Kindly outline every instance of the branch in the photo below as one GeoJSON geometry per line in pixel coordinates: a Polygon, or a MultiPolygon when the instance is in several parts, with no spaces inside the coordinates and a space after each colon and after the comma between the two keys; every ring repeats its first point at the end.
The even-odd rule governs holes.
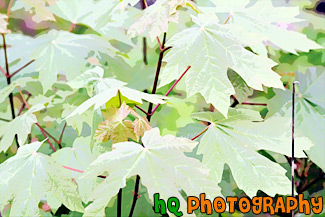
{"type": "Polygon", "coordinates": [[[7,79],[8,77],[8,76],[5,70],[0,66],[0,70],[4,75],[7,79]]]}
{"type": "MultiPolygon", "coordinates": [[[[254,103],[246,102],[242,102],[241,105],[256,105],[263,106],[267,106],[267,104],[265,103],[254,103]]],[[[238,99],[233,95],[231,95],[232,98],[237,102],[238,102],[236,105],[240,103],[239,102],[238,99]]]]}
{"type": "MultiPolygon", "coordinates": [[[[10,85],[11,83],[11,81],[9,69],[9,65],[7,53],[7,46],[5,38],[5,34],[2,34],[3,41],[4,53],[5,59],[6,71],[7,85],[10,85]]],[[[14,106],[13,95],[11,92],[9,95],[9,99],[11,111],[12,119],[15,119],[16,115],[15,114],[14,106]]],[[[17,147],[18,148],[19,148],[18,137],[16,133],[15,136],[15,140],[17,147]]],[[[9,10],[10,12],[10,9],[9,10]]]]}
{"type": "MultiPolygon", "coordinates": [[[[56,152],[56,149],[55,148],[48,138],[45,133],[45,130],[40,126],[38,122],[36,122],[36,124],[39,128],[41,131],[41,132],[46,139],[47,137],[47,141],[54,152],[56,152]]],[[[28,110],[30,109],[30,107],[27,102],[18,84],[17,87],[17,88],[22,98],[25,105],[28,110]]]]}
{"type": "MultiPolygon", "coordinates": [[[[156,93],[159,75],[161,68],[163,56],[165,51],[171,48],[172,47],[169,47],[165,49],[164,48],[166,40],[166,37],[167,33],[164,33],[163,40],[163,42],[161,46],[162,49],[159,55],[159,57],[156,72],[153,86],[152,90],[152,94],[154,94],[156,93]]],[[[137,175],[136,180],[134,191],[133,199],[132,204],[129,215],[129,217],[132,217],[135,207],[138,198],[138,194],[140,182],[140,177],[141,176],[137,175]]],[[[151,110],[152,112],[153,103],[149,103],[147,119],[150,123],[150,121],[152,114],[150,116],[151,110]]],[[[145,4],[147,2],[144,0],[141,2],[145,4]]],[[[143,147],[143,144],[142,145],[143,147]]]]}
{"type": "MultiPolygon", "coordinates": [[[[188,67],[182,74],[174,83],[166,93],[164,96],[168,96],[169,94],[177,84],[187,72],[191,67],[192,66],[188,66],[188,67]]],[[[148,113],[138,106],[136,104],[135,107],[137,108],[141,111],[145,113],[148,117],[148,115],[151,116],[152,116],[157,109],[161,104],[157,104],[153,110],[149,113],[148,113]]]]}
{"type": "Polygon", "coordinates": [[[62,144],[61,146],[63,135],[64,133],[67,125],[66,121],[61,132],[61,134],[59,138],[59,142],[58,140],[59,143],[58,144],[60,149],[62,149],[62,144]]]}
{"type": "MultiPolygon", "coordinates": [[[[20,116],[23,110],[26,106],[26,105],[27,104],[23,103],[20,108],[18,113],[17,116],[20,116]]],[[[27,94],[26,103],[28,101],[31,96],[31,94],[29,93],[27,94]]]]}
{"type": "Polygon", "coordinates": [[[10,75],[9,74],[10,79],[12,77],[23,69],[25,68],[35,61],[35,59],[34,59],[30,61],[24,65],[20,68],[10,75]]]}
{"type": "MultiPolygon", "coordinates": [[[[161,69],[162,61],[164,53],[164,51],[161,51],[159,55],[158,63],[157,65],[155,77],[152,91],[152,94],[155,94],[157,89],[158,80],[160,71],[161,69]]],[[[146,113],[148,113],[147,118],[150,123],[151,116],[153,115],[150,115],[151,111],[152,111],[153,103],[150,103],[148,108],[148,112],[146,113]]],[[[166,40],[166,35],[168,34],[164,33],[163,42],[161,46],[164,49],[165,44],[166,40]]]]}

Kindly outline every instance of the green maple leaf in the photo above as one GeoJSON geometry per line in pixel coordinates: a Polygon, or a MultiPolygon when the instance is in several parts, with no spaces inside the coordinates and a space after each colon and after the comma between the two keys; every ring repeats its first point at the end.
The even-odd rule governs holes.
{"type": "Polygon", "coordinates": [[[130,138],[134,140],[137,140],[134,130],[133,123],[129,120],[125,120],[126,117],[130,114],[131,110],[124,102],[119,109],[113,106],[109,107],[104,115],[106,120],[98,125],[98,129],[96,130],[95,137],[98,141],[99,140],[103,142],[106,142],[112,139],[113,143],[123,142],[128,141],[129,137],[130,138]]]}
{"type": "Polygon", "coordinates": [[[306,37],[306,35],[293,31],[288,30],[277,24],[288,24],[303,21],[296,17],[301,14],[299,7],[275,7],[271,0],[261,1],[256,1],[255,4],[249,4],[250,0],[237,0],[233,1],[223,0],[211,0],[215,5],[212,10],[218,13],[230,13],[231,17],[228,23],[233,23],[243,27],[243,31],[252,32],[261,36],[260,41],[260,45],[266,39],[282,49],[292,53],[296,53],[296,51],[308,51],[311,49],[318,49],[322,48],[321,46],[306,37]]]}
{"type": "Polygon", "coordinates": [[[230,105],[230,95],[235,94],[235,91],[227,76],[227,69],[230,68],[237,72],[249,86],[257,90],[263,90],[262,85],[270,87],[283,88],[283,84],[280,80],[280,76],[270,69],[276,64],[268,58],[256,55],[244,48],[245,40],[241,34],[234,33],[239,29],[230,25],[221,25],[216,22],[218,18],[214,17],[201,16],[192,18],[197,25],[193,27],[186,29],[173,36],[167,43],[174,48],[163,58],[167,63],[166,67],[164,68],[160,77],[160,87],[178,78],[188,65],[192,66],[185,78],[186,82],[186,90],[189,97],[199,92],[208,103],[212,103],[215,108],[225,116],[227,116],[228,109],[230,105]]]}
{"type": "Polygon", "coordinates": [[[24,144],[26,140],[28,135],[31,131],[31,128],[33,124],[37,122],[36,116],[32,113],[39,111],[44,108],[44,106],[39,104],[30,108],[28,111],[21,115],[17,117],[13,120],[9,122],[3,124],[0,128],[0,137],[2,137],[1,141],[0,142],[0,152],[4,151],[5,153],[7,150],[11,145],[13,141],[16,134],[17,134],[18,139],[18,143],[20,146],[24,144]]]}
{"type": "Polygon", "coordinates": [[[143,11],[143,15],[132,25],[130,27],[127,34],[131,37],[136,37],[134,36],[140,35],[145,32],[148,27],[151,40],[153,40],[158,36],[159,36],[163,33],[168,31],[168,23],[171,22],[177,23],[179,18],[178,17],[177,7],[184,7],[189,6],[195,10],[198,10],[193,2],[189,0],[158,0],[152,5],[147,8],[143,11]]]}
{"type": "MultiPolygon", "coordinates": [[[[296,120],[295,127],[302,132],[307,137],[311,139],[315,144],[307,153],[311,160],[316,164],[325,172],[325,161],[324,157],[325,149],[325,142],[323,133],[325,130],[325,118],[324,114],[325,110],[325,100],[324,96],[325,88],[325,75],[323,67],[317,68],[315,67],[308,70],[306,74],[296,73],[296,80],[301,83],[297,86],[297,92],[295,104],[295,118],[296,120]]],[[[275,91],[276,95],[268,101],[268,109],[269,111],[268,116],[282,116],[291,117],[292,109],[292,94],[290,90],[284,91],[275,91]]]]}
{"type": "Polygon", "coordinates": [[[31,0],[33,1],[27,0],[19,0],[18,2],[17,0],[11,10],[14,11],[24,8],[26,12],[33,12],[34,15],[32,17],[33,21],[39,23],[46,20],[55,21],[55,18],[49,9],[46,5],[47,4],[51,5],[55,3],[55,0],[31,0]]]}
{"type": "Polygon", "coordinates": [[[7,29],[8,23],[6,19],[8,18],[7,15],[3,14],[0,14],[0,33],[4,34],[9,33],[10,33],[10,30],[7,29]]]}
{"type": "Polygon", "coordinates": [[[10,202],[11,204],[10,216],[41,216],[38,205],[45,195],[46,196],[53,193],[58,200],[71,210],[82,212],[84,209],[77,191],[77,186],[66,173],[64,168],[60,165],[52,158],[36,151],[42,146],[42,142],[33,142],[35,143],[28,144],[19,148],[17,154],[10,158],[0,165],[0,173],[1,177],[0,184],[0,211],[10,202]]]}
{"type": "Polygon", "coordinates": [[[108,42],[95,35],[78,35],[63,31],[51,30],[48,34],[42,35],[36,38],[31,57],[36,60],[36,70],[39,71],[39,78],[43,86],[46,90],[51,87],[54,82],[57,81],[57,75],[61,73],[65,74],[68,80],[70,80],[76,77],[86,69],[87,59],[88,56],[91,51],[113,54],[110,50],[114,50],[108,42]]]}
{"type": "Polygon", "coordinates": [[[125,88],[126,83],[115,79],[109,78],[102,78],[101,75],[103,75],[103,68],[97,67],[93,69],[95,72],[88,71],[87,73],[96,73],[96,76],[93,77],[86,75],[82,78],[78,77],[76,82],[74,82],[72,86],[76,87],[80,87],[85,86],[90,92],[94,88],[97,94],[84,102],[75,110],[69,115],[65,118],[67,119],[75,115],[79,114],[79,115],[86,111],[93,106],[95,110],[106,104],[106,107],[114,106],[117,107],[120,105],[120,101],[130,104],[142,104],[142,99],[155,104],[162,104],[167,103],[162,99],[167,98],[158,95],[154,95],[145,93],[126,87],[125,88]]]}
{"type": "MultiPolygon", "coordinates": [[[[52,154],[52,157],[60,164],[72,168],[83,171],[88,167],[90,163],[96,159],[97,155],[94,151],[93,154],[90,149],[90,137],[77,137],[73,143],[72,148],[68,147],[63,148],[59,150],[52,154]]],[[[88,196],[93,190],[97,183],[96,178],[91,180],[85,179],[79,179],[82,173],[70,170],[65,171],[70,174],[76,181],[78,185],[79,193],[84,203],[88,203],[88,196]]]]}
{"type": "Polygon", "coordinates": [[[253,95],[253,89],[249,87],[246,83],[237,73],[232,70],[228,70],[228,76],[235,90],[235,94],[234,95],[240,104],[241,103],[248,98],[246,97],[253,95]]]}
{"type": "Polygon", "coordinates": [[[124,43],[132,46],[134,44],[127,37],[125,33],[127,30],[133,19],[134,15],[139,13],[139,11],[133,7],[128,7],[128,4],[134,5],[136,3],[134,0],[122,1],[117,0],[103,1],[85,0],[81,1],[77,0],[71,0],[67,1],[63,0],[56,0],[56,4],[52,5],[50,9],[55,15],[67,20],[75,24],[81,24],[86,25],[90,27],[102,35],[110,38],[108,39],[115,39],[124,43]],[[71,10],[72,7],[75,10],[71,10]]]}
{"type": "Polygon", "coordinates": [[[179,188],[183,189],[188,195],[198,195],[202,192],[206,192],[208,198],[213,198],[218,195],[221,195],[220,190],[216,183],[209,179],[208,170],[196,159],[185,156],[183,152],[190,152],[196,147],[197,143],[185,138],[180,138],[170,135],[161,137],[158,127],[144,133],[142,140],[144,147],[139,144],[132,142],[126,142],[113,145],[113,151],[102,154],[91,164],[85,172],[84,178],[93,177],[108,171],[108,177],[99,185],[96,188],[90,197],[94,202],[85,209],[85,216],[103,216],[105,208],[114,195],[118,193],[119,189],[125,187],[126,183],[126,179],[136,175],[140,175],[142,184],[147,188],[149,197],[153,202],[153,194],[160,193],[160,197],[164,199],[174,196],[180,199],[180,210],[186,213],[186,203],[179,192],[179,188]]]}
{"type": "MultiPolygon", "coordinates": [[[[256,152],[259,150],[266,150],[275,152],[290,156],[291,154],[291,122],[289,118],[277,117],[279,118],[272,118],[262,121],[259,113],[251,110],[237,110],[231,109],[229,112],[229,118],[225,119],[220,113],[202,112],[204,113],[194,113],[193,117],[199,120],[210,122],[211,124],[207,131],[201,138],[197,153],[203,155],[202,163],[211,169],[210,175],[217,183],[221,182],[224,165],[228,164],[232,172],[234,178],[239,188],[245,191],[245,193],[251,197],[255,195],[259,189],[271,196],[277,194],[289,194],[291,187],[291,181],[285,176],[286,170],[276,163],[275,163],[256,152]]],[[[303,151],[309,149],[312,145],[311,141],[304,137],[297,136],[295,154],[298,157],[306,157],[303,151]]]]}

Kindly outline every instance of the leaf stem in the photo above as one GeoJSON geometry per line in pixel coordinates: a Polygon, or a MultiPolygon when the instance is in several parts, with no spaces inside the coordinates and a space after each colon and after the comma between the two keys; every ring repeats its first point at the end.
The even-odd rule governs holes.
{"type": "Polygon", "coordinates": [[[209,126],[206,127],[206,128],[201,131],[201,132],[191,139],[192,141],[199,137],[209,129],[209,126]]]}
{"type": "Polygon", "coordinates": [[[11,121],[6,119],[0,118],[0,119],[2,121],[9,122],[11,121]]]}
{"type": "MultiPolygon", "coordinates": [[[[7,85],[10,85],[11,83],[11,79],[9,69],[9,65],[7,53],[7,46],[5,38],[5,34],[2,34],[3,42],[4,53],[5,59],[6,71],[7,85]]],[[[11,111],[12,119],[15,119],[16,115],[15,114],[14,106],[13,95],[11,92],[9,95],[9,99],[11,111]]],[[[16,133],[15,135],[15,140],[17,147],[18,148],[19,148],[18,139],[18,137],[16,133]]],[[[9,9],[8,9],[9,11],[11,10],[9,9]]]]}
{"type": "Polygon", "coordinates": [[[23,69],[25,68],[35,61],[35,59],[34,59],[30,61],[17,70],[9,76],[11,78],[12,77],[23,69]]]}
{"type": "MultiPolygon", "coordinates": [[[[77,169],[73,168],[63,165],[62,166],[63,168],[73,171],[81,173],[84,173],[84,171],[77,169]]],[[[99,175],[96,177],[102,178],[106,178],[106,176],[99,175]]]]}
{"type": "MultiPolygon", "coordinates": [[[[188,66],[188,67],[182,74],[174,83],[170,88],[165,94],[164,96],[168,96],[169,94],[177,84],[187,72],[191,67],[192,66],[188,66]]],[[[141,111],[145,113],[146,115],[150,115],[150,116],[154,114],[154,113],[161,104],[157,104],[153,110],[149,113],[148,113],[138,106],[136,104],[135,107],[137,108],[141,111]]]]}

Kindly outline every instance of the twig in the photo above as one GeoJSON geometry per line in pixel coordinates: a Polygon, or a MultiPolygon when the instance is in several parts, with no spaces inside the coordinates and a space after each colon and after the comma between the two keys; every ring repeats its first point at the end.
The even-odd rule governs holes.
{"type": "Polygon", "coordinates": [[[148,65],[147,54],[147,46],[146,37],[143,37],[143,61],[145,65],[148,65]]]}
{"type": "Polygon", "coordinates": [[[58,143],[59,142],[58,144],[60,149],[62,149],[62,144],[61,146],[63,135],[64,133],[67,125],[66,121],[65,123],[62,130],[60,135],[59,139],[58,143]]]}
{"type": "Polygon", "coordinates": [[[23,69],[25,68],[35,61],[35,59],[34,59],[30,61],[17,70],[9,76],[11,78],[12,77],[23,69]]]}
{"type": "MultiPolygon", "coordinates": [[[[243,102],[239,104],[246,105],[254,105],[263,106],[267,106],[267,104],[265,103],[255,103],[247,102],[243,102]]],[[[236,103],[236,105],[240,103],[239,102],[237,98],[233,95],[231,97],[237,102],[239,103],[236,103]]]]}
{"type": "Polygon", "coordinates": [[[121,217],[122,215],[122,189],[121,187],[118,193],[117,202],[117,217],[121,217]]]}
{"type": "MultiPolygon", "coordinates": [[[[292,98],[292,149],[291,166],[291,180],[292,184],[291,187],[292,193],[292,197],[294,197],[295,186],[294,175],[295,168],[294,167],[294,157],[295,159],[294,150],[294,138],[295,122],[294,118],[295,108],[295,85],[299,83],[300,82],[295,81],[294,83],[293,81],[292,98]]],[[[293,209],[292,211],[292,217],[295,215],[293,209]]]]}
{"type": "MultiPolygon", "coordinates": [[[[24,104],[23,102],[22,104],[17,115],[18,116],[20,116],[23,110],[26,106],[25,102],[24,104]]],[[[31,95],[29,92],[27,95],[26,101],[28,101],[31,96],[31,95]]]]}
{"type": "Polygon", "coordinates": [[[7,14],[7,22],[9,22],[10,12],[11,14],[11,9],[13,2],[13,0],[10,0],[9,5],[8,3],[7,14]]]}
{"type": "MultiPolygon", "coordinates": [[[[169,94],[177,84],[187,72],[191,67],[192,66],[188,66],[188,67],[182,74],[174,83],[166,93],[164,96],[168,96],[169,94]]],[[[148,117],[148,115],[152,116],[157,109],[161,104],[157,104],[153,110],[149,113],[148,113],[138,106],[136,104],[135,107],[137,108],[141,111],[145,113],[148,117]]]]}
{"type": "Polygon", "coordinates": [[[197,135],[191,139],[192,141],[199,137],[200,136],[204,133],[209,129],[209,126],[208,126],[197,135]]]}
{"type": "Polygon", "coordinates": [[[0,70],[4,75],[7,79],[8,77],[8,76],[4,69],[0,66],[0,70]]]}
{"type": "MultiPolygon", "coordinates": [[[[164,55],[164,51],[161,51],[159,55],[158,63],[157,65],[155,77],[152,92],[152,94],[155,94],[157,89],[158,80],[161,68],[163,56],[164,55]]],[[[148,112],[147,118],[149,122],[150,120],[152,115],[150,115],[151,111],[152,111],[153,103],[149,103],[148,111],[147,114],[148,112]]],[[[161,46],[164,49],[165,44],[166,40],[166,33],[164,33],[163,40],[163,42],[161,46]]]]}
{"type": "MultiPolygon", "coordinates": [[[[3,41],[4,53],[5,59],[6,71],[7,77],[6,75],[7,81],[7,85],[10,85],[11,83],[11,79],[9,69],[9,65],[7,53],[7,46],[5,38],[5,34],[2,34],[3,41]]],[[[14,106],[13,95],[11,92],[9,95],[10,108],[11,108],[12,119],[15,119],[16,115],[15,114],[14,106]]],[[[15,139],[17,147],[18,148],[19,148],[18,137],[16,133],[15,135],[15,139]]]]}

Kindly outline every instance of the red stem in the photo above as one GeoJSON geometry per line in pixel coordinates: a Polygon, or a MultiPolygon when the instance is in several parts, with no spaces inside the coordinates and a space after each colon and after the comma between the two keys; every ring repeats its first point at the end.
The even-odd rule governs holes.
{"type": "MultiPolygon", "coordinates": [[[[166,93],[164,96],[168,96],[173,89],[182,78],[187,72],[191,67],[192,66],[188,66],[188,67],[182,74],[174,83],[166,93]]],[[[135,107],[137,108],[141,111],[145,113],[148,116],[150,116],[154,114],[154,113],[161,104],[157,104],[153,110],[152,109],[150,113],[148,113],[138,106],[136,104],[135,107]]]]}
{"type": "Polygon", "coordinates": [[[11,78],[12,77],[23,69],[25,68],[35,61],[35,59],[34,59],[30,61],[17,70],[9,76],[11,78]]]}

